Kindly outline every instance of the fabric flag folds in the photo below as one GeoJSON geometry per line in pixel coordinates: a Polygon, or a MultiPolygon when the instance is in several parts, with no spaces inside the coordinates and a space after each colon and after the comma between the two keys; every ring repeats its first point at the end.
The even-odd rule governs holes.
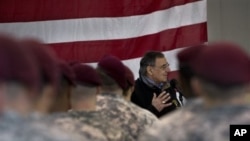
{"type": "Polygon", "coordinates": [[[89,63],[93,65],[106,54],[112,54],[123,60],[126,65],[131,68],[137,79],[138,76],[139,62],[144,53],[150,50],[162,51],[166,56],[169,62],[172,71],[177,71],[177,62],[175,56],[178,51],[183,48],[207,42],[207,25],[206,0],[139,0],[62,0],[27,0],[23,1],[17,0],[0,0],[0,33],[7,33],[12,34],[20,38],[29,37],[34,37],[39,39],[50,45],[59,57],[67,61],[80,61],[84,63],[89,63]]]}

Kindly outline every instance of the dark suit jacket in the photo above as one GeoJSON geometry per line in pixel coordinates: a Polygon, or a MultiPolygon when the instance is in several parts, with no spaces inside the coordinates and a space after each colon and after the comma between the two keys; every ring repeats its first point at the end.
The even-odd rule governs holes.
{"type": "Polygon", "coordinates": [[[135,89],[133,93],[132,92],[131,100],[132,102],[141,107],[150,111],[158,117],[160,117],[178,108],[179,107],[181,107],[181,105],[177,99],[176,96],[176,89],[172,88],[171,86],[164,90],[171,95],[171,101],[174,103],[169,107],[164,108],[161,112],[158,112],[156,108],[150,103],[152,103],[153,93],[156,93],[158,97],[158,95],[163,91],[157,87],[154,87],[152,88],[147,85],[139,78],[138,78],[135,83],[135,89]]]}

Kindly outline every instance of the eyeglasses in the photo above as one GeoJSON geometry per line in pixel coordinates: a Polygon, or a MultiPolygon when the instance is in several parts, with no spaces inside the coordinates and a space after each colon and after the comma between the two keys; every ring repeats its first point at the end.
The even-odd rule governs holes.
{"type": "Polygon", "coordinates": [[[167,64],[165,64],[161,66],[150,65],[150,66],[161,69],[161,70],[165,70],[170,66],[167,62],[167,64]]]}

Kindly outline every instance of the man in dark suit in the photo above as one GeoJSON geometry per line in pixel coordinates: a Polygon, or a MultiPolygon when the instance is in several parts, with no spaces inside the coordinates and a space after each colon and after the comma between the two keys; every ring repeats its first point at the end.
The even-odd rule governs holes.
{"type": "Polygon", "coordinates": [[[136,80],[135,85],[135,89],[130,100],[139,106],[146,109],[150,111],[158,117],[160,117],[170,112],[183,105],[182,100],[183,102],[183,97],[181,93],[175,88],[170,86],[170,85],[167,80],[167,76],[170,71],[169,64],[166,59],[164,55],[160,52],[152,51],[151,52],[147,52],[141,60],[140,63],[139,78],[136,80]]]}

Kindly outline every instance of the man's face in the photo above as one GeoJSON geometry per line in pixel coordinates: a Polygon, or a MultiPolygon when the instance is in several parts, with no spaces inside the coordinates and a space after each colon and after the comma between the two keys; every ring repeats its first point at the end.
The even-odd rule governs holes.
{"type": "Polygon", "coordinates": [[[156,58],[155,63],[155,65],[153,66],[148,66],[147,70],[148,72],[148,77],[152,79],[157,83],[159,83],[166,82],[167,80],[167,76],[168,72],[170,72],[169,64],[168,63],[166,59],[167,58],[156,58]]]}

